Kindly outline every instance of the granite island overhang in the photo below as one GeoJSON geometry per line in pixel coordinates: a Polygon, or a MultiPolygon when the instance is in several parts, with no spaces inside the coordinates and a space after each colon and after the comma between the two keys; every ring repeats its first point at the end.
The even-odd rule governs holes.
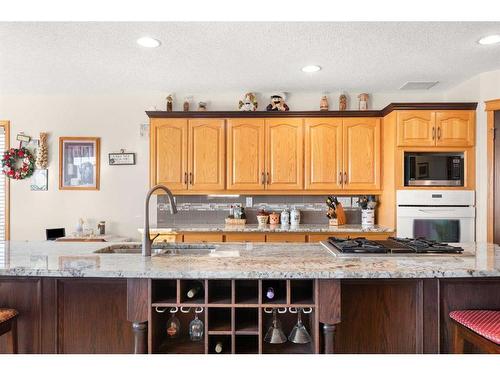
{"type": "MultiPolygon", "coordinates": [[[[145,259],[139,254],[119,254],[95,253],[110,245],[95,243],[12,242],[3,243],[0,260],[0,304],[14,307],[20,311],[20,350],[29,353],[119,353],[140,352],[159,353],[168,352],[209,353],[212,337],[225,335],[231,343],[230,352],[282,353],[446,353],[450,351],[451,337],[448,311],[459,308],[500,308],[500,247],[488,244],[462,244],[465,250],[463,255],[385,256],[337,258],[319,244],[233,243],[216,244],[216,251],[212,255],[190,256],[155,256],[145,259]],[[282,316],[285,324],[292,324],[294,316],[290,309],[312,309],[306,324],[311,331],[312,343],[308,346],[286,345],[281,350],[262,341],[269,321],[268,312],[274,308],[286,309],[282,316]],[[205,310],[201,315],[206,324],[206,334],[202,344],[172,346],[165,338],[164,327],[171,307],[198,308],[205,310]],[[191,282],[202,283],[205,293],[197,303],[185,300],[184,295],[191,282]],[[282,299],[273,304],[263,300],[263,290],[271,285],[282,290],[282,299]],[[254,320],[255,328],[248,336],[237,330],[244,319],[254,320]],[[225,319],[228,325],[221,332],[214,324],[225,319]]],[[[187,325],[189,320],[184,321],[191,313],[181,315],[183,324],[187,325]]],[[[5,344],[0,340],[0,352],[5,350],[5,344]]]]}

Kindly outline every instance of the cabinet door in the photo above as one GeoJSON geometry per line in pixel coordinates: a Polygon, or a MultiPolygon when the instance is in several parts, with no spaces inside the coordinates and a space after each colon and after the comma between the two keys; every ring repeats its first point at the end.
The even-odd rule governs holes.
{"type": "Polygon", "coordinates": [[[397,113],[397,130],[398,146],[434,146],[436,137],[435,120],[434,112],[430,111],[402,111],[397,113]]]}
{"type": "Polygon", "coordinates": [[[291,243],[300,242],[298,243],[306,242],[306,235],[304,234],[288,233],[282,233],[278,234],[267,234],[266,237],[266,242],[282,242],[291,243]]]}
{"type": "Polygon", "coordinates": [[[150,135],[150,175],[151,185],[163,184],[173,190],[187,190],[187,169],[188,122],[184,119],[153,119],[150,124],[151,128],[150,135]]]}
{"type": "Polygon", "coordinates": [[[183,236],[183,241],[186,243],[191,243],[212,242],[223,242],[223,236],[222,234],[210,233],[185,233],[183,236]]]}
{"type": "Polygon", "coordinates": [[[310,119],[305,119],[305,190],[317,190],[340,189],[342,188],[340,173],[342,173],[342,118],[312,118],[310,119]]]}
{"type": "Polygon", "coordinates": [[[474,146],[475,142],[475,111],[441,111],[436,113],[436,145],[441,146],[450,146],[463,147],[474,146]]]}
{"type": "Polygon", "coordinates": [[[265,242],[266,236],[264,233],[227,233],[229,234],[225,234],[225,242],[265,242]]]}
{"type": "Polygon", "coordinates": [[[343,143],[344,156],[343,161],[344,169],[344,189],[351,190],[355,190],[370,189],[368,190],[380,189],[380,119],[372,118],[351,118],[343,120],[343,143]]]}
{"type": "Polygon", "coordinates": [[[265,144],[265,134],[264,119],[233,119],[228,120],[227,135],[227,190],[264,190],[265,144]]]}
{"type": "Polygon", "coordinates": [[[189,149],[188,153],[189,171],[189,190],[198,191],[207,191],[224,190],[225,186],[225,142],[224,119],[194,119],[189,121],[189,149]]]}
{"type": "Polygon", "coordinates": [[[294,119],[282,118],[280,119],[266,119],[266,130],[267,134],[266,139],[266,189],[271,190],[303,190],[303,126],[302,119],[294,119]]]}

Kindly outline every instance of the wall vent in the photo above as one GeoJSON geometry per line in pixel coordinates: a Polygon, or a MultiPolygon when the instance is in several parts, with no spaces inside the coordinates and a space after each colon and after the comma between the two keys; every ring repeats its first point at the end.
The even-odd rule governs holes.
{"type": "Polygon", "coordinates": [[[436,85],[439,81],[411,81],[406,83],[399,89],[402,90],[427,90],[431,88],[436,85]]]}

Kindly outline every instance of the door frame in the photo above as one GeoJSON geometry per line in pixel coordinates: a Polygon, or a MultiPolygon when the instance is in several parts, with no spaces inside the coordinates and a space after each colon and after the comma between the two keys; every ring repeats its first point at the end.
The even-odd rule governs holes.
{"type": "Polygon", "coordinates": [[[494,136],[495,132],[494,128],[495,122],[495,111],[500,111],[500,99],[485,101],[485,109],[487,116],[486,138],[487,148],[487,169],[488,183],[487,206],[487,242],[493,243],[494,225],[494,148],[494,136]]]}
{"type": "MultiPolygon", "coordinates": [[[[6,177],[5,180],[5,240],[10,240],[10,179],[6,177]]],[[[10,120],[0,120],[0,127],[3,127],[5,132],[5,147],[6,149],[10,148],[10,120]]]]}

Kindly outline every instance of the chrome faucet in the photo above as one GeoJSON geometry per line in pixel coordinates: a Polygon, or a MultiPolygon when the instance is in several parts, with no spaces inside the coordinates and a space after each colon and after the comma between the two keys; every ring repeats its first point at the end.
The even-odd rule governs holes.
{"type": "Polygon", "coordinates": [[[149,204],[151,196],[156,190],[163,190],[167,195],[170,205],[170,210],[171,214],[177,214],[177,209],[172,193],[166,186],[162,185],[154,185],[148,192],[146,196],[145,203],[145,212],[143,233],[142,242],[142,256],[151,256],[152,251],[152,244],[154,240],[160,235],[158,234],[151,239],[150,235],[149,216],[149,204]]]}

